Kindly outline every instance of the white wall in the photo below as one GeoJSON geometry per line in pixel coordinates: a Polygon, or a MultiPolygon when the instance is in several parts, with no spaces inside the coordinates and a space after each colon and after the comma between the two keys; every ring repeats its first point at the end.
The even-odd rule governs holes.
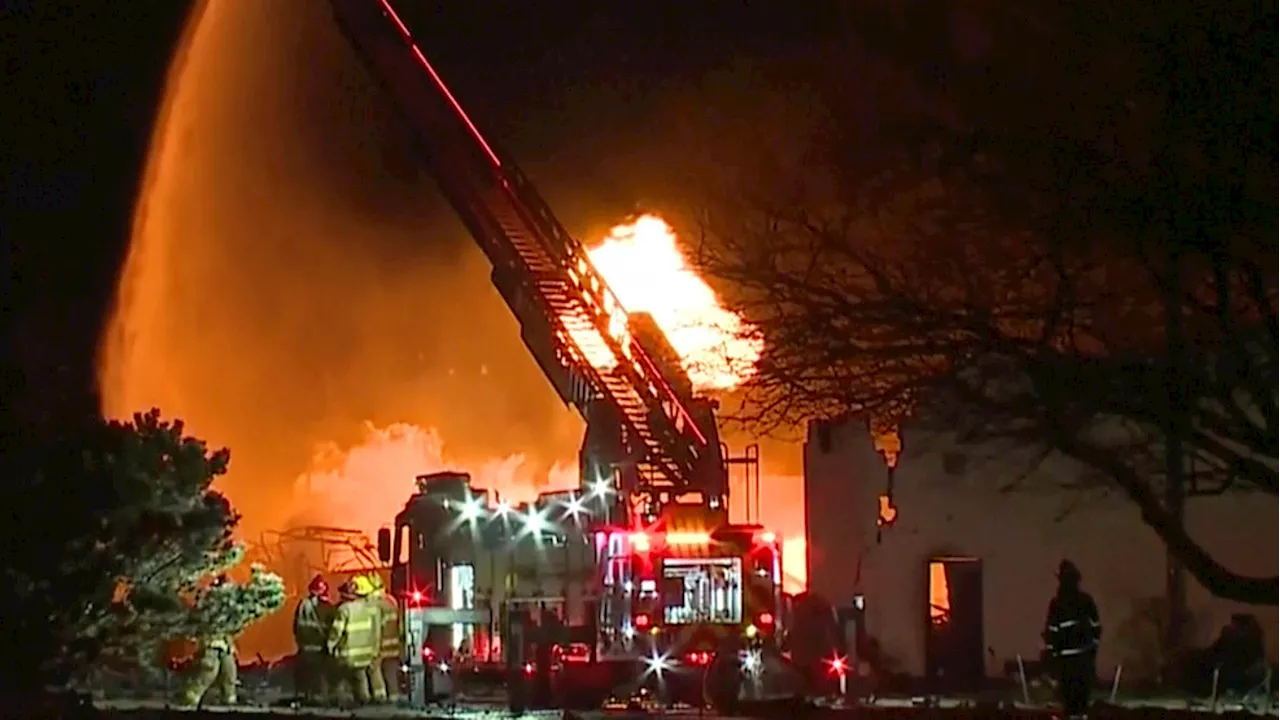
{"type": "MultiPolygon", "coordinates": [[[[1099,670],[1107,675],[1125,651],[1114,632],[1138,598],[1163,595],[1165,555],[1154,533],[1141,522],[1137,510],[1116,492],[1065,493],[1052,487],[1056,480],[1079,478],[1078,468],[1065,459],[1047,463],[1020,483],[1018,491],[1002,493],[997,488],[1024,473],[1027,459],[969,460],[961,472],[945,472],[943,460],[948,451],[939,441],[904,435],[905,452],[895,475],[896,523],[876,539],[877,498],[885,486],[885,464],[873,448],[864,423],[848,422],[829,428],[829,446],[824,453],[817,423],[810,428],[804,453],[810,589],[840,604],[848,604],[856,591],[867,596],[869,630],[911,674],[922,674],[927,587],[926,562],[936,554],[977,556],[984,562],[984,620],[989,674],[997,674],[1003,661],[1016,655],[1039,656],[1040,632],[1058,561],[1068,557],[1082,569],[1085,587],[1097,600],[1105,628],[1099,670]]],[[[1188,508],[1188,527],[1193,536],[1235,571],[1261,575],[1277,573],[1277,506],[1275,497],[1256,495],[1195,499],[1188,508]]],[[[1277,608],[1253,608],[1211,598],[1192,578],[1188,578],[1190,608],[1203,622],[1198,640],[1209,643],[1233,612],[1254,612],[1267,633],[1269,656],[1276,657],[1277,608]]]]}

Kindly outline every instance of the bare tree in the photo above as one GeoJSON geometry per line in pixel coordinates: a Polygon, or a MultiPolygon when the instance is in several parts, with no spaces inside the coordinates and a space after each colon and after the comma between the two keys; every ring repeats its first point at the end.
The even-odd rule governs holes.
{"type": "MultiPolygon", "coordinates": [[[[1026,105],[998,116],[951,105],[945,122],[926,117],[910,138],[877,136],[877,153],[832,151],[828,183],[814,176],[778,178],[787,191],[759,192],[724,203],[708,215],[701,258],[704,271],[724,283],[767,347],[746,396],[744,419],[763,427],[856,411],[947,428],[965,441],[1013,443],[1065,454],[1114,483],[1192,575],[1219,597],[1261,604],[1277,603],[1277,577],[1247,578],[1231,572],[1187,535],[1181,519],[1182,497],[1223,491],[1277,493],[1277,372],[1275,128],[1274,88],[1238,84],[1239,56],[1192,64],[1177,24],[1162,17],[1105,18],[1110,24],[1059,16],[1059,39],[1088,26],[1100,54],[1125,47],[1123,67],[1137,67],[1124,91],[1086,98],[1103,129],[1074,132],[1068,123],[1051,123],[1026,105]],[[1215,77],[1231,87],[1206,96],[1215,77]]],[[[1206,26],[1210,44],[1255,27],[1237,16],[1206,26]]]]}

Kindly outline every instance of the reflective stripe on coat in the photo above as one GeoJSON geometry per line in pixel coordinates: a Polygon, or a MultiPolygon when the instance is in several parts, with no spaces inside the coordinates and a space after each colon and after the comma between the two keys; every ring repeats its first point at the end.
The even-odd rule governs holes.
{"type": "Polygon", "coordinates": [[[351,668],[363,668],[368,666],[378,654],[378,634],[380,619],[368,604],[361,599],[342,602],[338,607],[328,635],[328,647],[330,652],[341,665],[351,668]]]}
{"type": "Polygon", "coordinates": [[[1096,652],[1100,643],[1102,627],[1096,604],[1091,595],[1082,590],[1060,592],[1051,600],[1045,623],[1043,638],[1047,648],[1053,657],[1062,658],[1096,652]]]}
{"type": "Polygon", "coordinates": [[[230,637],[223,635],[218,636],[213,636],[205,638],[202,644],[203,649],[207,651],[216,651],[226,653],[232,653],[234,650],[234,644],[230,637]]]}

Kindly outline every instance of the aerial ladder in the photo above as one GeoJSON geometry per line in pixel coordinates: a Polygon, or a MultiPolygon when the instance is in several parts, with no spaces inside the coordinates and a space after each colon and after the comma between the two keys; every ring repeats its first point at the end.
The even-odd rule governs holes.
{"type": "Polygon", "coordinates": [[[686,372],[650,316],[627,313],[592,263],[584,246],[569,234],[509,155],[481,133],[416,43],[408,25],[390,0],[330,0],[340,27],[401,110],[440,189],[493,266],[491,279],[520,323],[522,339],[563,400],[576,408],[588,424],[580,458],[581,483],[599,501],[608,522],[654,522],[667,506],[681,501],[727,515],[729,458],[717,432],[714,400],[695,396],[686,372]]]}

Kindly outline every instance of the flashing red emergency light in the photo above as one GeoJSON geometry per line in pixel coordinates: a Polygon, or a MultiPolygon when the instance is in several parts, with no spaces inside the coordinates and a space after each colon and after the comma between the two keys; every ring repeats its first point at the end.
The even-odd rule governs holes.
{"type": "Polygon", "coordinates": [[[531,663],[526,663],[523,667],[524,674],[528,676],[532,676],[534,672],[534,665],[531,663]]]}
{"type": "Polygon", "coordinates": [[[648,534],[644,532],[635,532],[630,534],[629,541],[633,549],[638,552],[648,552],[651,546],[648,534]]]}
{"type": "Polygon", "coordinates": [[[687,662],[694,665],[705,665],[709,664],[712,658],[712,653],[705,651],[695,651],[687,654],[686,657],[687,662]]]}
{"type": "Polygon", "coordinates": [[[419,590],[413,590],[407,594],[407,600],[412,604],[416,605],[420,604],[424,601],[425,597],[423,592],[419,590]]]}
{"type": "Polygon", "coordinates": [[[769,627],[773,626],[775,619],[772,613],[768,612],[763,612],[758,617],[758,625],[769,627]]]}
{"type": "Polygon", "coordinates": [[[424,660],[429,661],[434,657],[434,653],[431,647],[424,645],[421,650],[421,654],[424,660]]]}
{"type": "Polygon", "coordinates": [[[562,649],[559,655],[562,662],[571,663],[584,663],[590,661],[590,648],[584,643],[573,643],[566,649],[562,649]]]}
{"type": "Polygon", "coordinates": [[[834,675],[843,675],[848,671],[848,666],[845,658],[837,656],[826,661],[829,666],[830,673],[834,675]]]}
{"type": "Polygon", "coordinates": [[[650,624],[650,617],[646,614],[640,614],[635,617],[634,624],[637,628],[647,628],[650,624]]]}

